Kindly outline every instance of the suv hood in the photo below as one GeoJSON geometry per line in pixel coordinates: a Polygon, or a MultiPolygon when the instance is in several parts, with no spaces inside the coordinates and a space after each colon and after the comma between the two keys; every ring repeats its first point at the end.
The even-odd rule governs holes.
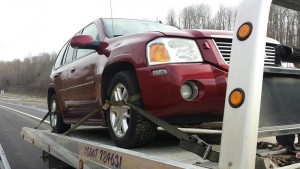
{"type": "Polygon", "coordinates": [[[164,35],[169,36],[185,37],[192,38],[209,38],[213,35],[230,36],[232,36],[233,32],[231,31],[213,30],[209,30],[192,29],[188,30],[181,30],[169,32],[162,32],[164,35]]]}
{"type": "MultiPolygon", "coordinates": [[[[233,35],[233,31],[214,30],[204,30],[196,29],[192,29],[190,30],[181,30],[170,32],[160,32],[162,33],[166,36],[180,37],[197,38],[228,38],[232,39],[233,35]]],[[[267,36],[266,40],[267,42],[275,44],[279,44],[279,42],[271,38],[268,38],[267,36]]]]}

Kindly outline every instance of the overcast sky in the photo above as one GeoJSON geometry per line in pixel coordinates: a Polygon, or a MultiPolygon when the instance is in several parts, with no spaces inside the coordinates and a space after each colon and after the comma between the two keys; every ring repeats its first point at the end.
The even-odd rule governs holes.
{"type": "MultiPolygon", "coordinates": [[[[110,6],[110,0],[86,0],[82,1],[72,0],[1,0],[0,5],[0,60],[5,61],[10,61],[17,58],[23,60],[25,57],[37,55],[43,52],[58,52],[65,42],[69,39],[82,28],[95,19],[102,17],[111,17],[110,6]]],[[[217,11],[219,4],[223,3],[226,6],[236,6],[239,4],[239,0],[229,0],[227,1],[217,0],[152,0],[148,1],[142,0],[112,0],[112,5],[113,17],[152,20],[158,19],[164,22],[168,11],[172,8],[179,12],[183,7],[194,4],[206,3],[211,6],[212,10],[217,11]]]]}

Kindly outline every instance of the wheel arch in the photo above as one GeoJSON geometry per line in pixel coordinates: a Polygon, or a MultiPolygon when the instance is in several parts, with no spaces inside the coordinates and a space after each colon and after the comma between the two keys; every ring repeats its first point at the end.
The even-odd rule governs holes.
{"type": "Polygon", "coordinates": [[[102,76],[102,85],[101,90],[105,92],[102,92],[102,94],[103,102],[106,99],[108,99],[107,93],[108,87],[112,80],[114,75],[121,71],[126,70],[134,71],[135,73],[135,68],[133,64],[127,61],[122,61],[124,62],[118,62],[111,64],[104,69],[102,76]]]}
{"type": "MultiPolygon", "coordinates": [[[[103,102],[109,98],[108,94],[109,86],[115,74],[116,74],[121,71],[126,70],[134,71],[136,74],[134,65],[130,62],[126,61],[121,61],[123,62],[118,62],[111,64],[104,69],[102,76],[102,84],[101,89],[102,93],[102,102],[103,102]]],[[[106,117],[106,113],[104,113],[105,125],[107,125],[106,117]]]]}

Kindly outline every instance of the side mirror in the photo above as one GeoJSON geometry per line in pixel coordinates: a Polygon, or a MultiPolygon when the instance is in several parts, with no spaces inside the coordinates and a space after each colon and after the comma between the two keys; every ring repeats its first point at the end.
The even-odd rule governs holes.
{"type": "Polygon", "coordinates": [[[88,35],[77,35],[79,36],[74,36],[71,40],[71,47],[75,48],[84,49],[92,49],[96,50],[98,54],[102,55],[103,54],[108,57],[110,53],[110,51],[106,49],[108,47],[108,43],[107,42],[103,42],[95,41],[92,36],[88,35]]]}
{"type": "Polygon", "coordinates": [[[296,63],[300,63],[300,49],[298,48],[292,48],[287,46],[281,45],[277,45],[275,49],[276,49],[276,58],[278,55],[280,59],[284,62],[296,63]]]}
{"type": "Polygon", "coordinates": [[[85,35],[78,35],[80,36],[76,36],[71,39],[71,45],[73,48],[86,49],[91,49],[98,50],[99,46],[99,42],[97,41],[93,41],[95,40],[91,37],[93,36],[85,35]]]}

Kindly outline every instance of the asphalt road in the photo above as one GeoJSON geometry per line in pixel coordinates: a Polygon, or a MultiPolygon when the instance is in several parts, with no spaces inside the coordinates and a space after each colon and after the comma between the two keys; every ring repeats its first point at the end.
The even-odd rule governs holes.
{"type": "MultiPolygon", "coordinates": [[[[35,127],[40,121],[19,113],[21,112],[26,113],[36,117],[42,118],[47,112],[46,102],[38,100],[15,96],[7,95],[0,94],[0,144],[2,145],[10,166],[13,169],[44,169],[48,168],[43,162],[41,158],[42,152],[43,151],[25,141],[21,138],[20,133],[22,127],[35,127]]],[[[49,129],[47,124],[40,125],[40,129],[49,129]]]]}

